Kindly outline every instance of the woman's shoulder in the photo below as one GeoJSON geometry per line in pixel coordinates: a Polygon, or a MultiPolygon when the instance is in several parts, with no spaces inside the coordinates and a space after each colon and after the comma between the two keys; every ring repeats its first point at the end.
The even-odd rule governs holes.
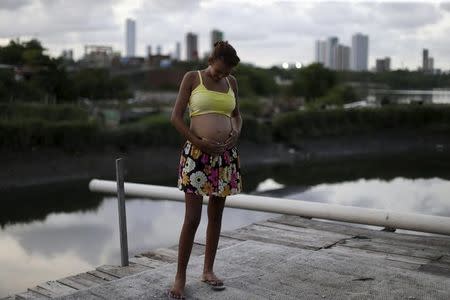
{"type": "Polygon", "coordinates": [[[231,74],[227,76],[228,79],[234,90],[236,90],[237,83],[237,79],[232,75],[231,74]]]}
{"type": "Polygon", "coordinates": [[[192,71],[187,71],[183,76],[183,81],[190,85],[191,86],[195,83],[197,74],[197,71],[194,71],[190,70],[192,71]]]}
{"type": "Polygon", "coordinates": [[[197,72],[199,71],[195,70],[189,70],[191,71],[187,71],[184,75],[184,77],[189,78],[194,78],[192,77],[197,76],[198,73],[197,72]]]}
{"type": "Polygon", "coordinates": [[[232,75],[230,73],[227,77],[230,82],[236,84],[237,83],[237,79],[232,75]]]}

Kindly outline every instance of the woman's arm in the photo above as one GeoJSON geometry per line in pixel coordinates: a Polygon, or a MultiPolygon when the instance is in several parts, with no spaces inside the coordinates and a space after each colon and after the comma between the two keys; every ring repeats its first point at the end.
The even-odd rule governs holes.
{"type": "Polygon", "coordinates": [[[235,109],[232,111],[230,120],[231,122],[232,132],[231,130],[230,135],[225,142],[225,149],[229,149],[234,146],[235,146],[239,137],[241,133],[242,124],[242,120],[239,109],[238,95],[238,91],[237,82],[234,76],[230,75],[231,81],[230,79],[230,84],[232,87],[235,95],[236,103],[235,109]]]}
{"type": "Polygon", "coordinates": [[[230,83],[233,89],[236,101],[236,105],[231,115],[231,119],[232,127],[236,134],[239,136],[241,132],[242,124],[242,119],[240,114],[238,96],[238,87],[236,78],[232,75],[230,75],[230,83]]]}
{"type": "Polygon", "coordinates": [[[174,106],[172,112],[170,121],[180,134],[186,139],[192,142],[195,146],[200,146],[201,139],[194,134],[190,130],[184,121],[183,117],[190,97],[193,80],[194,75],[196,75],[194,71],[188,71],[184,76],[180,85],[179,92],[174,106]]]}

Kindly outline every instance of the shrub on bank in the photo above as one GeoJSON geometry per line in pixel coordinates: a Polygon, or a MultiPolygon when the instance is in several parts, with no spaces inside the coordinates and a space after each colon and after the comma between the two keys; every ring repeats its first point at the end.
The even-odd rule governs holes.
{"type": "Polygon", "coordinates": [[[165,114],[160,114],[146,117],[136,122],[123,125],[109,133],[105,132],[107,135],[112,133],[115,137],[109,140],[118,145],[126,145],[130,144],[139,145],[151,145],[155,146],[162,145],[179,145],[183,142],[182,138],[170,122],[170,117],[165,114]]]}
{"type": "Polygon", "coordinates": [[[300,111],[284,113],[279,115],[274,118],[272,126],[274,140],[284,142],[295,142],[305,136],[323,136],[347,134],[357,134],[375,132],[380,130],[385,131],[400,129],[408,130],[445,131],[450,131],[450,106],[446,105],[398,105],[394,106],[375,108],[363,108],[347,110],[340,109],[332,110],[324,110],[300,111]]]}
{"type": "Polygon", "coordinates": [[[27,120],[0,120],[0,148],[12,150],[29,150],[33,147],[51,147],[62,148],[66,150],[74,151],[94,143],[98,126],[96,122],[92,121],[71,121],[51,122],[44,120],[33,119],[27,120]]]}
{"type": "Polygon", "coordinates": [[[0,103],[0,120],[15,120],[22,119],[27,120],[32,119],[52,121],[66,121],[71,120],[88,121],[88,114],[86,110],[73,104],[67,104],[47,105],[39,103],[15,103],[11,104],[7,103],[0,103]]]}
{"type": "Polygon", "coordinates": [[[89,119],[88,112],[82,108],[72,104],[65,104],[49,105],[38,103],[0,103],[0,148],[14,150],[28,150],[34,147],[55,147],[70,150],[76,150],[94,142],[95,137],[98,126],[96,122],[89,119]]]}
{"type": "MultiPolygon", "coordinates": [[[[242,114],[243,124],[241,135],[241,140],[259,143],[281,142],[286,143],[295,143],[306,137],[314,137],[356,134],[366,134],[379,131],[386,132],[399,129],[423,133],[434,132],[450,132],[450,105],[396,105],[377,108],[363,108],[348,110],[339,109],[335,110],[317,110],[288,112],[277,115],[269,124],[246,114],[242,114]]],[[[168,146],[179,146],[185,141],[171,123],[169,114],[152,115],[135,122],[122,125],[117,129],[100,128],[97,122],[83,119],[88,117],[77,111],[64,115],[62,111],[43,110],[27,120],[24,116],[32,116],[30,111],[25,108],[14,115],[18,118],[9,118],[14,114],[2,112],[0,120],[0,148],[26,150],[36,146],[56,147],[72,151],[89,146],[97,146],[112,145],[123,147],[131,145],[168,146]],[[61,120],[65,118],[73,120],[61,120]]],[[[185,117],[186,123],[189,127],[189,118],[185,117]]]]}

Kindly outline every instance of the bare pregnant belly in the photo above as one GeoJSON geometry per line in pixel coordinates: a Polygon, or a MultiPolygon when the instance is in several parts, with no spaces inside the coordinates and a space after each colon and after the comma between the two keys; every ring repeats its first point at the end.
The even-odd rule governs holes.
{"type": "Polygon", "coordinates": [[[224,142],[228,138],[230,133],[232,129],[231,122],[231,118],[227,116],[219,114],[212,113],[191,117],[190,127],[191,131],[199,137],[217,141],[220,142],[224,142]]]}

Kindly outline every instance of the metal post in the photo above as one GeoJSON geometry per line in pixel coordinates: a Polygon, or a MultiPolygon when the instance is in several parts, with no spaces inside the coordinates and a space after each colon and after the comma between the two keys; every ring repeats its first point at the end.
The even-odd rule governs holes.
{"type": "Polygon", "coordinates": [[[129,266],[128,255],[127,234],[126,221],[125,198],[124,186],[123,165],[123,160],[124,159],[120,158],[116,160],[116,174],[117,186],[118,208],[119,222],[120,236],[121,258],[121,266],[129,266]]]}

